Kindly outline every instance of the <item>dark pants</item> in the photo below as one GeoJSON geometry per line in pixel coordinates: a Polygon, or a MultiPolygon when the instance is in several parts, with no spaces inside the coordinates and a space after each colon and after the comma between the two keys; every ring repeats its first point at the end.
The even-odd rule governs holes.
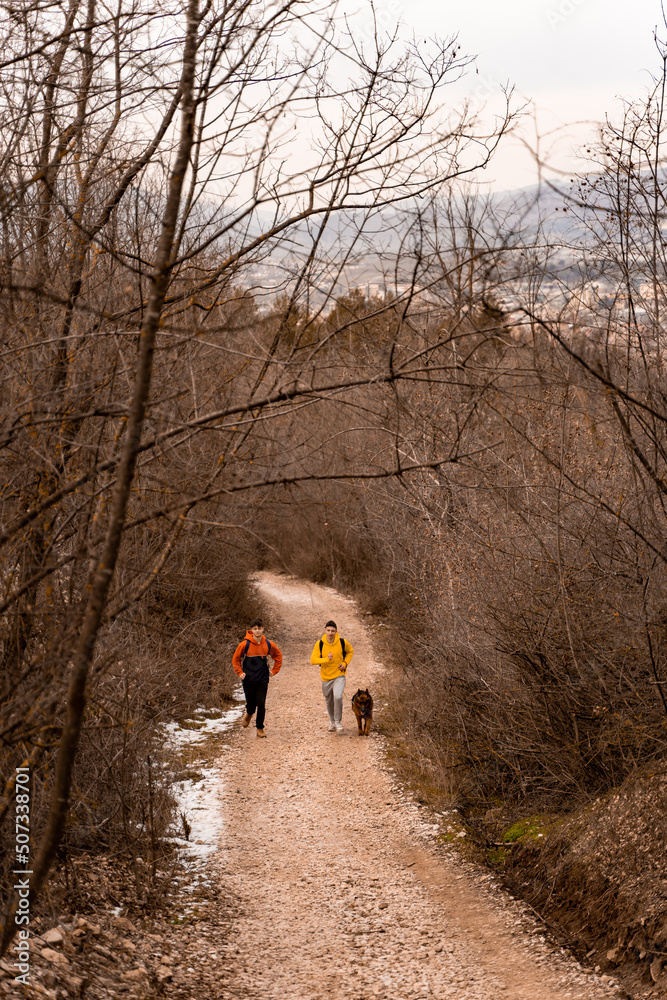
{"type": "Polygon", "coordinates": [[[268,687],[268,680],[255,681],[250,679],[246,676],[242,681],[244,693],[246,698],[246,712],[251,718],[257,711],[256,724],[257,729],[264,729],[265,710],[265,706],[268,687]]]}

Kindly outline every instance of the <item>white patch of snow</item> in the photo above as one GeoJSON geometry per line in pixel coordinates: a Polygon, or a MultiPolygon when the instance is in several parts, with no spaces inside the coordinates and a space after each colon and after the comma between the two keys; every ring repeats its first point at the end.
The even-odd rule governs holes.
{"type": "MultiPolygon", "coordinates": [[[[168,839],[182,850],[186,860],[193,867],[198,867],[209,855],[217,850],[223,827],[224,819],[219,793],[221,782],[220,770],[215,767],[199,767],[194,760],[191,765],[200,777],[196,780],[189,779],[173,782],[171,788],[177,803],[177,815],[168,839]],[[183,815],[189,827],[189,838],[185,838],[183,815]]],[[[197,728],[187,728],[175,721],[165,724],[162,728],[168,748],[176,752],[185,746],[202,745],[209,736],[217,736],[230,729],[243,712],[243,706],[238,704],[219,715],[217,710],[199,707],[192,718],[184,722],[197,728]]],[[[240,685],[233,695],[243,697],[240,685]]]]}
{"type": "MultiPolygon", "coordinates": [[[[229,729],[235,720],[239,718],[243,710],[241,706],[234,706],[217,718],[210,717],[204,718],[198,717],[199,709],[194,719],[183,720],[197,728],[183,728],[178,722],[174,721],[167,723],[162,727],[169,744],[176,749],[186,745],[196,744],[204,742],[207,736],[221,733],[229,729]]],[[[208,712],[213,710],[203,710],[208,712]]]]}
{"type": "Polygon", "coordinates": [[[190,779],[173,783],[172,789],[178,803],[178,833],[171,838],[184,852],[189,859],[196,863],[202,861],[217,849],[224,823],[224,819],[218,793],[220,785],[220,771],[216,768],[202,768],[198,773],[202,775],[202,780],[196,782],[190,779]],[[184,839],[182,818],[183,814],[190,827],[189,840],[184,839]]]}

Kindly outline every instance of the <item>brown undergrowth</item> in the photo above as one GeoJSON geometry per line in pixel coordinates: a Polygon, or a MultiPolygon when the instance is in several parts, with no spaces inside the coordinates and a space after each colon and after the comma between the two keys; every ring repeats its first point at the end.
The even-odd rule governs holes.
{"type": "MultiPolygon", "coordinates": [[[[519,838],[507,852],[501,868],[509,886],[523,897],[553,925],[561,929],[588,959],[603,970],[622,977],[636,996],[667,996],[667,976],[663,970],[667,956],[667,875],[664,864],[667,848],[667,771],[643,768],[631,775],[613,792],[560,818],[554,819],[541,838],[532,834],[519,838]]],[[[488,832],[502,837],[500,826],[496,821],[488,832]]]]}
{"type": "MultiPolygon", "coordinates": [[[[574,952],[582,963],[615,977],[632,998],[667,997],[667,875],[663,861],[667,853],[667,770],[639,769],[612,792],[564,813],[532,812],[506,801],[474,802],[461,789],[466,785],[447,766],[435,745],[405,735],[402,682],[395,668],[389,672],[383,694],[389,704],[380,724],[388,742],[388,756],[393,770],[417,802],[447,816],[442,841],[452,843],[465,856],[488,866],[512,894],[528,903],[554,938],[574,952]]],[[[377,631],[387,641],[385,629],[377,631]]]]}
{"type": "Polygon", "coordinates": [[[586,803],[574,803],[559,812],[497,798],[484,800],[471,794],[464,773],[448,766],[446,753],[419,725],[410,723],[416,712],[415,695],[397,652],[401,648],[395,631],[383,624],[374,628],[376,652],[388,668],[381,696],[386,705],[379,724],[387,740],[390,766],[416,801],[447,817],[442,837],[465,856],[489,867],[511,893],[526,902],[543,919],[546,931],[576,954],[581,963],[613,976],[632,999],[667,997],[667,873],[664,862],[667,852],[667,769],[659,764],[636,769],[617,788],[586,803]]]}
{"type": "MultiPolygon", "coordinates": [[[[177,804],[171,791],[175,762],[165,741],[164,724],[188,719],[198,707],[223,710],[230,705],[237,680],[231,666],[231,656],[249,621],[262,610],[245,566],[226,576],[211,565],[217,553],[212,546],[208,556],[200,551],[195,573],[178,557],[144,603],[108,632],[86,712],[75,771],[70,813],[48,892],[33,908],[37,920],[66,920],[78,913],[94,913],[112,908],[148,917],[163,911],[168,888],[180,863],[165,838],[178,824],[177,804]]],[[[34,843],[44,823],[50,795],[53,751],[45,754],[48,767],[32,775],[31,823],[34,843]]],[[[0,904],[5,905],[11,858],[9,851],[4,859],[5,884],[0,890],[0,904]]]]}

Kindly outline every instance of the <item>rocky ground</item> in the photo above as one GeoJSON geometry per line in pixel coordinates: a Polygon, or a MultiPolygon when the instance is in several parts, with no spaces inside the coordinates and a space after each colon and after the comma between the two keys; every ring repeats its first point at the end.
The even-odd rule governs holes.
{"type": "MultiPolygon", "coordinates": [[[[173,886],[168,919],[134,920],[110,913],[77,918],[48,930],[33,949],[30,987],[20,987],[11,981],[11,957],[0,969],[0,996],[86,997],[102,1000],[115,996],[219,999],[260,997],[275,1000],[455,998],[459,1000],[595,1000],[623,996],[613,979],[587,971],[549,939],[529,911],[500,890],[486,870],[463,860],[448,842],[454,831],[466,835],[455,813],[432,815],[411,801],[387,766],[382,736],[358,737],[348,701],[358,686],[378,691],[383,674],[353,603],[328,589],[264,573],[258,578],[263,597],[276,613],[270,637],[282,647],[285,666],[270,685],[265,741],[237,725],[201,754],[201,764],[215,764],[209,795],[222,820],[220,842],[187,880],[173,886]],[[343,734],[328,733],[317,668],[308,663],[312,646],[330,616],[356,648],[348,676],[343,734]]],[[[199,822],[193,813],[191,838],[197,840],[199,822]]]]}

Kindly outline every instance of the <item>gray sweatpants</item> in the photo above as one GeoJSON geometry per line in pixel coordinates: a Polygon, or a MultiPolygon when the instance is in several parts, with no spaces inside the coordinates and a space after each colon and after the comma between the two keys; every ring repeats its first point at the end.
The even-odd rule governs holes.
{"type": "Polygon", "coordinates": [[[331,680],[322,682],[322,688],[330,721],[339,723],[342,722],[343,695],[346,680],[345,676],[340,676],[331,680]]]}

